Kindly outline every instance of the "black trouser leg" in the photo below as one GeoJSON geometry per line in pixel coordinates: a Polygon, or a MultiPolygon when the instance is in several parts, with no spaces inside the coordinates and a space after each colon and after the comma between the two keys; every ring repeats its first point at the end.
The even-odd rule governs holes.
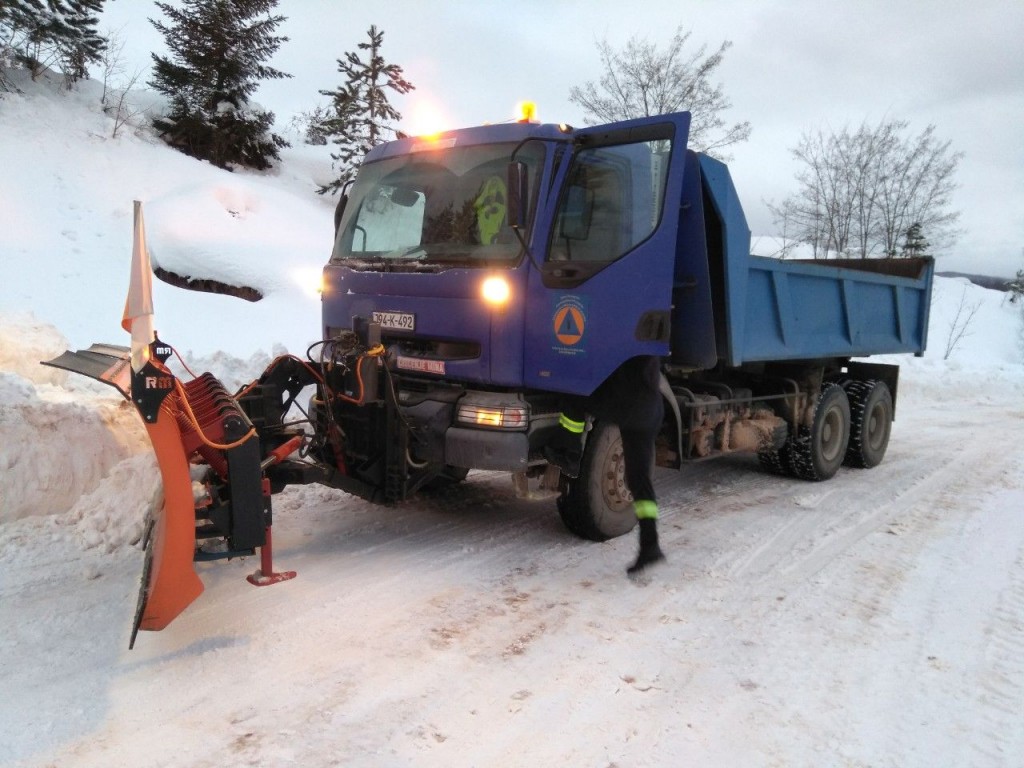
{"type": "Polygon", "coordinates": [[[619,427],[622,435],[626,482],[634,498],[634,509],[638,518],[639,536],[639,550],[636,560],[627,570],[629,574],[634,574],[655,563],[665,559],[660,547],[657,528],[658,511],[652,476],[654,461],[656,432],[619,427]]]}

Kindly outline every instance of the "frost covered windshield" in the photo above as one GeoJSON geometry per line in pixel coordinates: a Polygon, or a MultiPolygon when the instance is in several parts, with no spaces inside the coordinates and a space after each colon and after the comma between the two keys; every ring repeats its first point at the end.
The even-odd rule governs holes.
{"type": "MultiPolygon", "coordinates": [[[[507,221],[507,169],[515,143],[447,148],[388,158],[362,166],[351,191],[332,254],[332,261],[366,262],[369,267],[381,262],[395,268],[401,263],[490,263],[516,260],[521,248],[507,221]]],[[[523,146],[515,157],[527,164],[532,185],[536,185],[544,150],[536,143],[523,146]]]]}

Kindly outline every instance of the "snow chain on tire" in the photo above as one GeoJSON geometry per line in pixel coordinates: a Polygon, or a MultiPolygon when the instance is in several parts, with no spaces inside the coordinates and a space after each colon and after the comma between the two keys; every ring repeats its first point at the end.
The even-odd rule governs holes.
{"type": "Polygon", "coordinates": [[[848,466],[859,468],[870,468],[878,465],[884,457],[890,436],[893,413],[892,397],[888,387],[884,382],[876,380],[849,382],[845,388],[850,402],[851,424],[849,442],[844,462],[848,466]]]}
{"type": "Polygon", "coordinates": [[[842,464],[846,456],[850,431],[850,405],[845,391],[839,384],[831,383],[824,386],[815,405],[812,426],[799,426],[795,437],[787,444],[793,473],[798,478],[810,481],[819,481],[831,478],[842,464]]]}

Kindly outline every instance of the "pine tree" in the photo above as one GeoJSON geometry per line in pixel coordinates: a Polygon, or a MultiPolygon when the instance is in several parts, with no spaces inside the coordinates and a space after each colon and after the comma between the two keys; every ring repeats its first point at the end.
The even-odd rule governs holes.
{"type": "Polygon", "coordinates": [[[70,84],[87,76],[87,64],[99,61],[106,46],[106,39],[97,33],[96,28],[105,0],[0,0],[0,47],[6,48],[6,53],[31,71],[33,79],[37,78],[52,65],[59,65],[70,84]]]}
{"type": "Polygon", "coordinates": [[[1,0],[0,5],[0,43],[4,48],[3,58],[17,63],[31,70],[34,79],[46,68],[39,60],[40,49],[49,42],[49,29],[50,11],[45,0],[1,0]]]}
{"type": "Polygon", "coordinates": [[[272,34],[285,17],[269,14],[276,8],[277,0],[185,0],[177,8],[163,1],[155,3],[170,21],[166,24],[149,20],[163,35],[172,57],[154,56],[154,75],[149,85],[170,98],[170,108],[167,114],[154,119],[153,125],[167,143],[190,155],[227,169],[237,166],[266,169],[279,157],[279,150],[289,144],[271,131],[275,116],[250,104],[249,98],[257,89],[261,80],[286,78],[292,76],[264,64],[288,38],[272,34]]]}
{"type": "Polygon", "coordinates": [[[345,83],[333,91],[321,90],[321,94],[332,98],[329,116],[322,122],[321,131],[339,147],[338,153],[330,155],[339,174],[334,181],[319,188],[319,194],[334,193],[353,177],[363,158],[369,150],[393,136],[403,135],[391,124],[400,120],[402,115],[388,102],[387,88],[400,95],[415,89],[413,85],[404,78],[401,66],[386,63],[381,54],[384,32],[372,24],[368,31],[369,42],[359,43],[357,49],[368,52],[368,60],[363,62],[358,52],[346,52],[344,59],[338,59],[338,71],[347,77],[345,83]]]}
{"type": "Polygon", "coordinates": [[[1016,303],[1024,297],[1024,269],[1019,269],[1014,278],[1007,282],[1006,288],[1010,293],[1010,303],[1016,303]]]}
{"type": "Polygon", "coordinates": [[[930,245],[922,234],[922,225],[918,222],[916,222],[907,229],[901,255],[904,257],[919,257],[928,255],[927,250],[930,245]]]}
{"type": "Polygon", "coordinates": [[[62,68],[70,83],[88,77],[87,64],[100,62],[108,41],[96,31],[105,0],[62,0],[66,10],[62,15],[59,22],[61,31],[60,41],[62,68]]]}

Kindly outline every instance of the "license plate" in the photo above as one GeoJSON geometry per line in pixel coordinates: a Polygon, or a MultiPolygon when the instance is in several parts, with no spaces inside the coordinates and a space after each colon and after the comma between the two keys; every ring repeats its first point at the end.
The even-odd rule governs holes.
{"type": "Polygon", "coordinates": [[[372,314],[372,321],[378,323],[384,328],[394,330],[411,331],[415,331],[415,315],[410,313],[406,313],[379,311],[374,311],[372,314]]]}

